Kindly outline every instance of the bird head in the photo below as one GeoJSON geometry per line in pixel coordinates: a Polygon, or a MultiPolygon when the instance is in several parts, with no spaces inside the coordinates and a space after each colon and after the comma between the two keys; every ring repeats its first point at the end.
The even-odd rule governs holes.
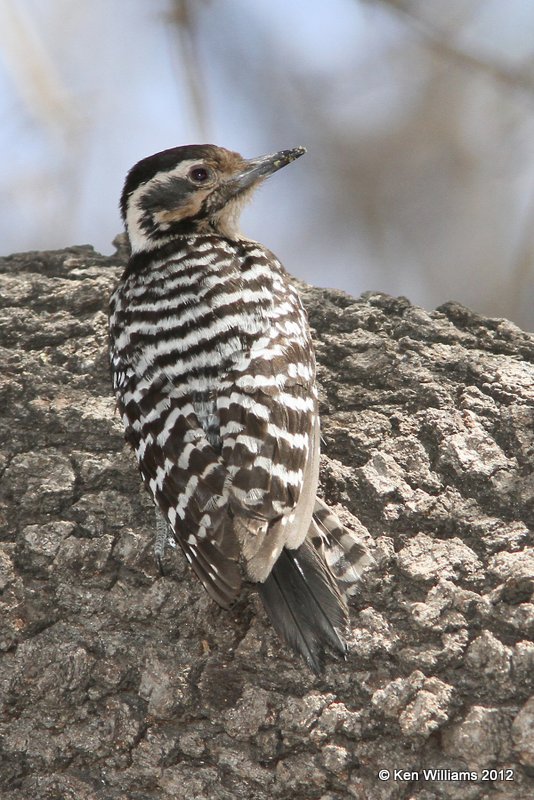
{"type": "Polygon", "coordinates": [[[217,146],[206,144],[177,147],[157,153],[138,162],[128,173],[121,198],[120,206],[133,253],[153,249],[178,236],[200,233],[221,235],[233,239],[239,239],[238,224],[242,206],[251,193],[265,178],[305,153],[305,148],[299,147],[248,160],[237,153],[217,146]]]}

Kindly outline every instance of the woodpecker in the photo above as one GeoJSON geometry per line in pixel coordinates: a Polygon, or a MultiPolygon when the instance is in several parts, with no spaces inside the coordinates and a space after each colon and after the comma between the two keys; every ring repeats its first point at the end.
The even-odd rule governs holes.
{"type": "Polygon", "coordinates": [[[306,315],[297,291],[273,252],[239,232],[239,217],[243,204],[268,176],[305,154],[303,146],[248,160],[237,153],[212,145],[188,145],[165,150],[140,161],[128,172],[120,203],[132,256],[110,301],[110,356],[114,389],[127,440],[135,451],[143,481],[160,513],[155,553],[160,559],[167,543],[178,543],[207,592],[222,608],[230,609],[246,582],[254,583],[277,633],[318,673],[322,670],[326,651],[346,655],[344,635],[348,620],[347,599],[370,555],[316,495],[319,470],[319,423],[314,351],[306,315]]]}

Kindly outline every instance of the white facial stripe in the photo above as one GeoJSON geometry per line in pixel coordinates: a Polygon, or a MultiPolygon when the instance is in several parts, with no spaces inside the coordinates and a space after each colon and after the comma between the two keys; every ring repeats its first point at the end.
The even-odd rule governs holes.
{"type": "MultiPolygon", "coordinates": [[[[189,159],[181,162],[175,168],[165,172],[157,174],[147,181],[136,188],[129,197],[127,205],[126,224],[131,247],[133,252],[150,249],[157,244],[150,241],[140,223],[142,218],[147,212],[140,205],[140,200],[147,192],[158,187],[164,187],[166,183],[176,178],[186,179],[192,167],[202,165],[201,159],[189,159]]],[[[159,238],[157,245],[163,244],[166,240],[159,238]]]]}

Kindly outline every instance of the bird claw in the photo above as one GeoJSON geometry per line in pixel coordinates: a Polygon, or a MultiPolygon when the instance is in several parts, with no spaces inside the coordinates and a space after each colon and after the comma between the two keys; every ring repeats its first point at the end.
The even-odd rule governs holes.
{"type": "Polygon", "coordinates": [[[176,544],[171,526],[170,526],[156,507],[156,533],[154,547],[154,555],[160,576],[164,577],[163,560],[167,546],[175,548],[176,544]]]}

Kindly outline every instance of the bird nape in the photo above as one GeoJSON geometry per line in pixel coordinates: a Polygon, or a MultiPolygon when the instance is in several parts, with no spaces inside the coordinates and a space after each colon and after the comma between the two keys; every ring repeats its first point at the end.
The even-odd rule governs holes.
{"type": "Polygon", "coordinates": [[[212,145],[189,145],[163,151],[138,162],[127,175],[120,208],[133,253],[110,302],[110,355],[114,389],[126,436],[136,454],[142,478],[160,514],[156,547],[160,559],[166,542],[177,542],[210,596],[226,609],[239,597],[243,580],[255,583],[276,632],[319,673],[326,651],[346,655],[344,632],[348,619],[346,600],[370,555],[316,496],[319,468],[319,425],[314,351],[306,314],[296,290],[278,259],[266,248],[239,232],[239,215],[244,202],[264,179],[306,152],[300,147],[249,160],[234,152],[212,145]]]}

